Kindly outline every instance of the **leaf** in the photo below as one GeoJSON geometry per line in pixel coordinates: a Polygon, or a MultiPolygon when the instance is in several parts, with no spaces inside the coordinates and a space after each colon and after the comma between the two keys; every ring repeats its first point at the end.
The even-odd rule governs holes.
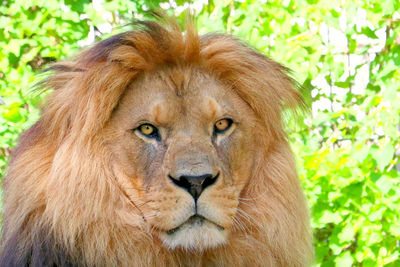
{"type": "Polygon", "coordinates": [[[395,152],[394,146],[389,143],[381,150],[375,150],[375,153],[373,153],[373,156],[377,163],[378,168],[381,170],[383,170],[389,163],[392,159],[394,155],[394,150],[395,152]]]}
{"type": "Polygon", "coordinates": [[[380,71],[377,75],[377,78],[381,79],[396,71],[397,69],[398,71],[398,65],[397,67],[395,63],[392,58],[388,58],[388,59],[385,63],[380,71]]]}
{"type": "Polygon", "coordinates": [[[343,88],[349,88],[350,84],[349,81],[346,81],[342,82],[338,81],[334,83],[336,87],[337,86],[343,88]]]}
{"type": "Polygon", "coordinates": [[[355,232],[355,231],[352,224],[348,223],[343,229],[341,233],[338,234],[339,241],[343,243],[346,242],[350,241],[354,238],[355,232]]]}
{"type": "Polygon", "coordinates": [[[4,118],[8,121],[13,122],[15,123],[20,121],[22,118],[22,117],[19,111],[19,107],[11,107],[8,112],[2,114],[3,118],[4,118]]]}
{"type": "Polygon", "coordinates": [[[390,231],[392,234],[400,237],[400,223],[397,222],[393,224],[390,227],[390,231]]]}
{"type": "Polygon", "coordinates": [[[383,13],[386,14],[391,14],[393,12],[394,8],[394,3],[396,0],[395,1],[391,0],[382,0],[382,5],[383,13]]]}
{"type": "Polygon", "coordinates": [[[392,187],[393,184],[388,176],[384,175],[383,175],[376,181],[376,185],[380,190],[383,194],[387,194],[392,187]]]}
{"type": "Polygon", "coordinates": [[[357,162],[363,162],[366,157],[368,156],[370,148],[369,147],[369,146],[362,144],[363,145],[356,146],[351,154],[351,158],[352,158],[357,162]]]}
{"type": "Polygon", "coordinates": [[[364,27],[362,28],[360,33],[365,35],[373,39],[377,39],[379,38],[371,28],[367,27],[364,27]]]}
{"type": "Polygon", "coordinates": [[[385,264],[385,265],[393,262],[394,264],[399,258],[399,253],[400,255],[399,251],[397,251],[395,252],[391,255],[387,257],[385,257],[383,264],[385,264]]]}
{"type": "Polygon", "coordinates": [[[335,266],[342,267],[351,267],[354,261],[354,260],[349,251],[344,252],[346,253],[340,255],[340,256],[335,259],[335,266]]]}
{"type": "Polygon", "coordinates": [[[381,233],[378,234],[377,232],[372,232],[367,236],[366,237],[366,243],[369,247],[370,246],[374,244],[379,243],[382,239],[381,233]]]}
{"type": "Polygon", "coordinates": [[[374,221],[381,220],[383,215],[383,212],[387,209],[384,207],[382,207],[377,210],[371,212],[368,216],[368,217],[370,221],[374,221]]]}
{"type": "Polygon", "coordinates": [[[325,210],[323,213],[323,214],[319,219],[318,221],[321,223],[327,224],[328,223],[333,223],[337,224],[341,222],[342,220],[342,218],[339,212],[334,212],[334,213],[328,210],[325,210]]]}
{"type": "Polygon", "coordinates": [[[90,1],[86,0],[64,0],[65,5],[70,6],[72,10],[77,12],[82,13],[84,11],[84,7],[86,4],[90,4],[90,1]]]}

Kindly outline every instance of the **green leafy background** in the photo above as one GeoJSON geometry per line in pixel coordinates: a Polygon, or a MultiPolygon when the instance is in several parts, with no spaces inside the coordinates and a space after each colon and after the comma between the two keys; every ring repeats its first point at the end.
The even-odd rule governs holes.
{"type": "Polygon", "coordinates": [[[302,85],[312,111],[302,118],[300,126],[288,118],[291,141],[297,157],[300,176],[310,205],[316,253],[315,266],[400,266],[400,163],[400,1],[394,0],[329,1],[325,0],[211,1],[182,1],[74,0],[2,0],[0,6],[0,175],[4,175],[10,155],[20,133],[38,119],[43,96],[32,91],[33,84],[39,80],[38,73],[50,63],[74,54],[83,47],[125,29],[120,26],[127,23],[134,17],[141,18],[149,8],[160,6],[183,21],[184,17],[182,11],[188,8],[194,10],[200,32],[226,32],[242,38],[273,59],[291,68],[295,77],[302,85]]]}

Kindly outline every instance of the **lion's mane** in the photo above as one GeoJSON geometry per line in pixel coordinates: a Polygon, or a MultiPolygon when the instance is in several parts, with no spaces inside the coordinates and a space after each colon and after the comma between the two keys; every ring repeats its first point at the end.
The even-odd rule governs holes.
{"type": "Polygon", "coordinates": [[[287,74],[287,69],[253,50],[231,36],[215,34],[199,36],[193,25],[189,22],[184,35],[176,22],[167,19],[167,23],[147,22],[138,22],[136,30],[120,34],[100,42],[70,61],[55,64],[50,69],[53,73],[41,84],[42,88],[54,89],[48,97],[40,120],[23,135],[10,163],[8,173],[3,182],[4,192],[3,228],[0,258],[0,266],[202,266],[307,266],[312,258],[312,249],[307,205],[298,181],[295,164],[282,123],[282,111],[287,108],[295,108],[301,101],[299,94],[294,88],[295,84],[287,74]],[[255,137],[261,140],[253,176],[241,195],[240,208],[248,214],[244,217],[236,216],[242,227],[232,232],[226,245],[198,254],[178,249],[168,250],[151,233],[152,229],[142,226],[140,214],[126,214],[122,212],[125,206],[134,205],[119,188],[115,174],[109,165],[111,155],[99,138],[99,134],[108,121],[119,100],[127,87],[141,73],[154,70],[160,66],[177,65],[196,65],[233,87],[236,92],[255,112],[265,123],[267,133],[255,137]],[[131,224],[122,223],[123,216],[131,216],[131,224]]]}

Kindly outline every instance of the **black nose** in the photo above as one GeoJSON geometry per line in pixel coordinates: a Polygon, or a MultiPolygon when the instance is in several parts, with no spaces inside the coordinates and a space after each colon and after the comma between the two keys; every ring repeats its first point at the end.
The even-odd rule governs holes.
{"type": "Polygon", "coordinates": [[[204,190],[206,188],[211,185],[215,183],[219,175],[219,173],[214,177],[210,174],[206,174],[198,176],[183,175],[178,178],[180,179],[175,179],[175,178],[169,175],[169,177],[175,185],[176,185],[185,189],[191,194],[195,201],[196,201],[204,190]]]}

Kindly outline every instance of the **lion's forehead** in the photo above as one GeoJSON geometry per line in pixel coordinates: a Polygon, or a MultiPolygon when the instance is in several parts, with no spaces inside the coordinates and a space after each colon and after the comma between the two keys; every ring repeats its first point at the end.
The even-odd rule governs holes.
{"type": "Polygon", "coordinates": [[[239,109],[245,109],[246,105],[230,88],[220,83],[210,75],[197,71],[198,72],[181,70],[178,76],[177,71],[161,71],[157,73],[146,74],[140,79],[132,83],[123,97],[120,102],[121,114],[129,114],[133,120],[139,121],[144,120],[150,120],[158,125],[167,125],[171,123],[180,124],[193,124],[195,120],[206,121],[212,121],[224,115],[238,116],[242,113],[239,109]],[[175,80],[177,75],[180,79],[179,82],[175,80]]]}

